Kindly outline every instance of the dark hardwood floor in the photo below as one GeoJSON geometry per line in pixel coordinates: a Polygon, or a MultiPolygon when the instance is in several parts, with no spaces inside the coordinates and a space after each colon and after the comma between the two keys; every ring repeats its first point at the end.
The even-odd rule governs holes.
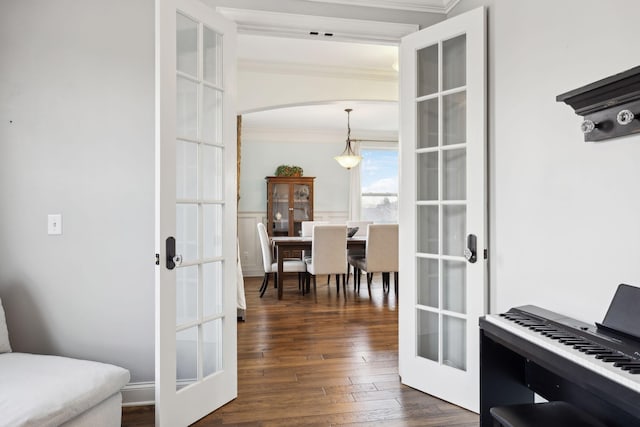
{"type": "MultiPolygon", "coordinates": [[[[194,424],[199,427],[220,426],[478,426],[477,415],[400,384],[398,373],[398,351],[397,299],[393,289],[389,295],[382,292],[381,276],[375,276],[370,299],[365,283],[358,295],[351,288],[337,296],[334,277],[328,290],[325,276],[318,279],[317,291],[303,296],[298,292],[296,277],[286,277],[283,300],[278,301],[272,283],[262,299],[258,297],[261,278],[245,278],[247,321],[238,323],[238,398],[194,424]]],[[[153,406],[124,408],[122,425],[126,427],[154,425],[153,406]]]]}

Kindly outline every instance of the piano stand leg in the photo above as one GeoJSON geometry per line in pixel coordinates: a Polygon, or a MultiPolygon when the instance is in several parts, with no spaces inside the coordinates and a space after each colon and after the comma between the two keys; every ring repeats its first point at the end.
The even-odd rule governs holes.
{"type": "Polygon", "coordinates": [[[480,331],[480,427],[493,427],[493,418],[490,413],[490,407],[534,402],[534,392],[527,387],[525,377],[525,362],[524,358],[486,336],[483,330],[480,331]]]}

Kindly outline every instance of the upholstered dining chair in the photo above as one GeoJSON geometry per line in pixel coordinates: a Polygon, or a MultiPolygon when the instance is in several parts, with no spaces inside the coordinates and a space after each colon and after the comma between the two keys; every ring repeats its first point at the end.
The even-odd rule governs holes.
{"type": "MultiPolygon", "coordinates": [[[[265,273],[260,290],[260,297],[263,296],[268,286],[269,278],[273,273],[274,277],[274,283],[277,283],[277,262],[274,262],[273,257],[272,250],[266,228],[263,223],[258,223],[257,228],[261,246],[263,259],[263,265],[265,273]]],[[[294,272],[298,273],[298,287],[303,289],[304,281],[304,274],[306,271],[306,265],[301,259],[285,259],[283,262],[283,273],[289,273],[294,272]]]]}
{"type": "MultiPolygon", "coordinates": [[[[357,231],[353,237],[360,236],[366,237],[368,228],[367,229],[368,225],[373,224],[373,221],[346,221],[347,229],[355,227],[359,227],[357,231]]],[[[347,251],[347,257],[364,257],[365,253],[364,249],[360,248],[352,248],[347,251]]],[[[351,267],[352,265],[348,264],[347,269],[346,283],[348,286],[351,267]]],[[[354,287],[355,285],[355,270],[354,272],[354,287]]]]}
{"type": "Polygon", "coordinates": [[[326,221],[302,221],[301,224],[301,236],[304,237],[310,237],[312,236],[313,228],[315,225],[322,224],[328,224],[328,222],[326,221]]]}
{"type": "MultiPolygon", "coordinates": [[[[328,221],[301,221],[301,237],[312,237],[313,227],[319,224],[328,224],[328,221]]],[[[312,257],[310,251],[303,251],[303,259],[312,257]]]]}
{"type": "MultiPolygon", "coordinates": [[[[328,221],[301,221],[301,237],[312,237],[313,227],[319,224],[328,224],[328,221]]],[[[311,258],[311,251],[303,250],[302,253],[302,258],[303,260],[311,258]]],[[[328,276],[327,283],[330,284],[330,276],[328,276]]]]}
{"type": "Polygon", "coordinates": [[[329,275],[336,274],[336,283],[337,293],[340,293],[340,274],[343,278],[343,284],[347,268],[346,242],[347,236],[347,229],[346,225],[321,224],[313,226],[311,258],[305,259],[307,266],[307,286],[309,285],[310,275],[313,276],[314,290],[316,287],[316,275],[329,275]]]}
{"type": "Polygon", "coordinates": [[[383,285],[383,290],[388,292],[390,283],[390,273],[394,272],[394,282],[396,295],[398,292],[398,224],[369,224],[368,228],[365,252],[365,257],[349,256],[349,263],[354,266],[354,286],[357,287],[357,293],[360,289],[360,272],[366,272],[368,289],[370,294],[373,274],[378,272],[382,273],[383,285]]]}

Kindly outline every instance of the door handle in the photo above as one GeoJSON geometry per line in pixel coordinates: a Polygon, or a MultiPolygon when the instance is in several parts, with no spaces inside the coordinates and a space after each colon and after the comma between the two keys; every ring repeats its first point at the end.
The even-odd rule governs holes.
{"type": "Polygon", "coordinates": [[[467,244],[464,250],[464,255],[469,263],[475,263],[477,260],[477,239],[475,235],[469,234],[467,237],[467,244]]]}
{"type": "Polygon", "coordinates": [[[170,270],[174,269],[177,266],[181,265],[182,261],[182,255],[176,254],[175,245],[175,238],[171,236],[166,239],[166,268],[170,270]]]}

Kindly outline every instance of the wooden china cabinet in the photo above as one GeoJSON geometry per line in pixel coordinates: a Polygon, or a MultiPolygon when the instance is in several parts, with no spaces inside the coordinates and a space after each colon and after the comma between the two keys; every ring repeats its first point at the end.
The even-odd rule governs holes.
{"type": "Polygon", "coordinates": [[[301,225],[302,221],[311,221],[314,217],[313,205],[314,195],[314,181],[315,177],[293,177],[269,176],[265,178],[267,182],[267,229],[270,236],[299,236],[301,231],[301,225]]]}

